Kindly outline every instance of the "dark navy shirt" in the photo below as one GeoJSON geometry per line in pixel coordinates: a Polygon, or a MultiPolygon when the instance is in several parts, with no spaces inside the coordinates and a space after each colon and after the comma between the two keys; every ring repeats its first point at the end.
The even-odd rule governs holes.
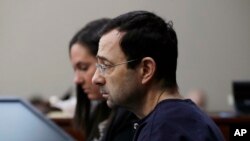
{"type": "Polygon", "coordinates": [[[134,141],[224,141],[223,135],[220,130],[214,122],[190,100],[186,99],[187,100],[173,99],[168,99],[160,102],[150,114],[141,120],[135,123],[136,132],[134,137],[134,141]]]}

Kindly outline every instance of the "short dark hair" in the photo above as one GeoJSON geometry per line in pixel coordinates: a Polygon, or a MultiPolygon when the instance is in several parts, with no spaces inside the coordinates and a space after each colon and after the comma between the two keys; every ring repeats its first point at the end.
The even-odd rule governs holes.
{"type": "MultiPolygon", "coordinates": [[[[111,20],[105,27],[100,34],[103,35],[111,31],[112,30],[116,29],[121,32],[125,32],[125,35],[121,38],[120,45],[122,50],[126,56],[127,60],[136,59],[140,60],[145,57],[149,57],[153,58],[156,63],[156,69],[155,78],[158,80],[164,80],[164,87],[171,88],[177,88],[176,74],[178,53],[177,44],[178,44],[176,32],[174,31],[172,22],[167,23],[161,18],[153,13],[145,11],[134,11],[119,16],[111,20]]],[[[141,61],[136,61],[128,64],[128,68],[134,69],[141,61]]]]}

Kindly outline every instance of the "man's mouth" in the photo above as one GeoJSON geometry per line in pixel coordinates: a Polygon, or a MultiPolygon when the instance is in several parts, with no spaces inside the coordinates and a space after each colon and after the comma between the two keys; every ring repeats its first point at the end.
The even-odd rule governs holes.
{"type": "Polygon", "coordinates": [[[105,89],[101,87],[100,90],[101,95],[105,98],[108,98],[108,93],[104,90],[105,89]]]}
{"type": "Polygon", "coordinates": [[[107,94],[102,94],[102,97],[106,99],[108,99],[109,95],[107,94]]]}

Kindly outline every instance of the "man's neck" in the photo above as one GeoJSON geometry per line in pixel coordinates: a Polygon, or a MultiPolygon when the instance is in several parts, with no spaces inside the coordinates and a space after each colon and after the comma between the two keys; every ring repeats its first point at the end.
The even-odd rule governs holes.
{"type": "Polygon", "coordinates": [[[141,119],[145,117],[153,111],[157,105],[157,104],[166,99],[182,99],[182,97],[179,93],[178,91],[172,92],[171,92],[167,89],[150,89],[145,95],[144,99],[143,99],[141,104],[136,107],[133,111],[137,116],[137,117],[141,119]]]}

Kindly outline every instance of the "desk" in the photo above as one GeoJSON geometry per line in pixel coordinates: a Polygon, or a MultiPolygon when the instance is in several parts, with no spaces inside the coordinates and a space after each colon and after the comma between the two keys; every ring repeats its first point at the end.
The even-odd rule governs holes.
{"type": "Polygon", "coordinates": [[[242,125],[250,127],[250,115],[237,115],[233,113],[227,112],[223,112],[225,113],[219,112],[221,113],[211,113],[209,114],[210,116],[215,122],[218,125],[222,132],[226,140],[227,141],[229,141],[230,133],[230,129],[233,125],[234,126],[242,125]]]}

